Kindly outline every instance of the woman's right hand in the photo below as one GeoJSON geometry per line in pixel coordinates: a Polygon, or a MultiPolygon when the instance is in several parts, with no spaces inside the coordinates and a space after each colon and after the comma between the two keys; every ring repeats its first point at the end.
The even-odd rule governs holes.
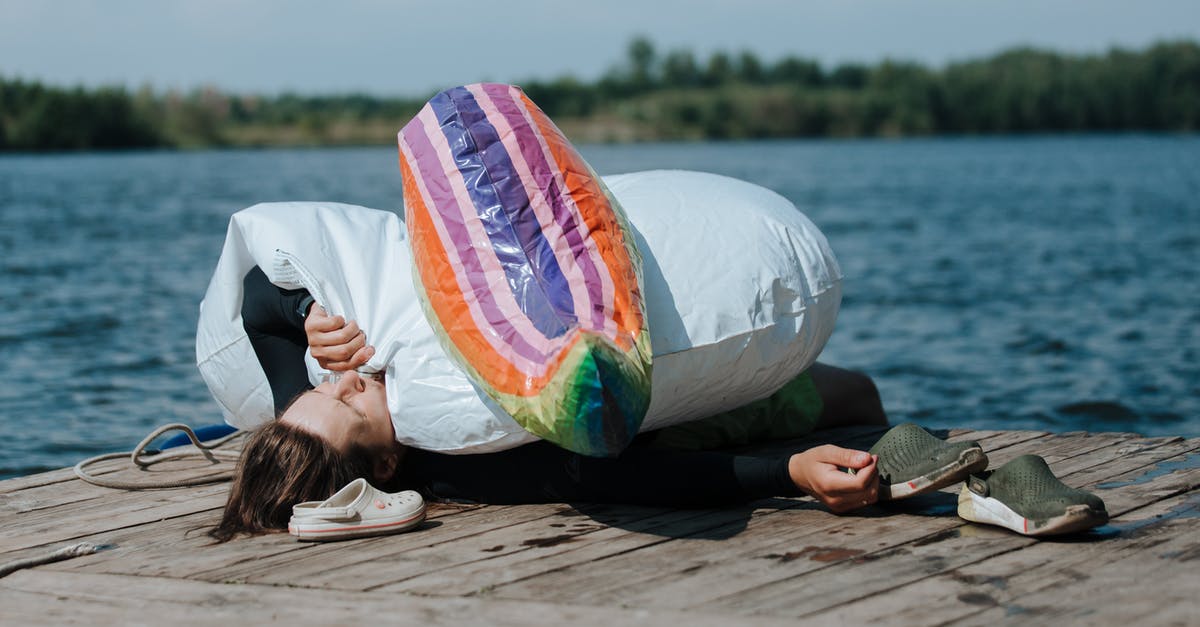
{"type": "Polygon", "coordinates": [[[344,371],[353,370],[365,364],[374,354],[374,347],[367,345],[365,335],[359,328],[355,321],[346,322],[341,316],[330,316],[321,306],[314,303],[305,320],[304,327],[311,354],[321,367],[330,371],[344,371]]]}
{"type": "Polygon", "coordinates": [[[821,445],[794,455],[789,459],[788,470],[793,482],[804,492],[817,498],[835,513],[844,513],[876,502],[878,495],[878,477],[876,465],[877,457],[864,452],[830,445],[821,445]],[[855,469],[855,474],[846,473],[845,468],[855,469]]]}

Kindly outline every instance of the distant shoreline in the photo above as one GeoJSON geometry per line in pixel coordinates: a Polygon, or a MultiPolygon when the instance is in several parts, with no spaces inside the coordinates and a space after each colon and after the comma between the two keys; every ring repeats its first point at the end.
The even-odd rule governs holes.
{"type": "MultiPolygon", "coordinates": [[[[618,142],[608,141],[576,141],[576,146],[685,146],[689,144],[725,144],[729,145],[770,143],[813,142],[859,142],[868,143],[976,140],[1015,141],[1030,141],[1067,139],[1144,138],[1176,138],[1189,140],[1200,138],[1200,131],[1157,131],[1123,130],[1119,131],[1077,131],[981,134],[938,134],[913,136],[799,137],[781,137],[726,139],[667,139],[618,142]]],[[[329,150],[348,150],[396,148],[391,142],[308,145],[231,145],[175,147],[166,146],[114,148],[89,150],[40,150],[0,152],[0,158],[98,155],[179,154],[211,152],[231,152],[329,150]]]]}
{"type": "MultiPolygon", "coordinates": [[[[530,98],[545,110],[574,142],[617,143],[805,138],[912,137],[1100,133],[1190,133],[1200,130],[1200,44],[1192,41],[1163,42],[1139,51],[1115,49],[1099,55],[1075,55],[1021,48],[935,70],[919,64],[887,60],[872,66],[849,64],[827,69],[808,59],[789,57],[767,64],[749,53],[715,53],[704,61],[681,49],[660,54],[648,40],[634,39],[625,62],[595,82],[585,83],[569,77],[520,83],[530,98]]],[[[324,96],[227,94],[214,88],[162,93],[147,87],[132,93],[118,86],[94,89],[56,87],[0,77],[0,152],[83,151],[87,150],[378,146],[390,143],[396,132],[418,111],[426,99],[385,98],[359,94],[324,96]]]]}

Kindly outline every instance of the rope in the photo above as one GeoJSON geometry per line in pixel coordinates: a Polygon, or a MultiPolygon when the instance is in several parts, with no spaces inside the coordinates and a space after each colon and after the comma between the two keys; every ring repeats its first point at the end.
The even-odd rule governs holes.
{"type": "Polygon", "coordinates": [[[144,470],[153,465],[165,461],[201,455],[216,465],[223,461],[236,462],[239,456],[238,451],[225,451],[216,449],[244,433],[237,431],[206,444],[200,441],[192,429],[184,424],[174,423],[161,426],[141,441],[134,451],[104,454],[83,460],[74,466],[74,472],[83,481],[103,487],[132,490],[183,487],[215,483],[231,479],[233,474],[232,467],[218,474],[183,479],[138,481],[134,482],[94,476],[85,469],[101,461],[129,457],[134,465],[144,470]],[[189,447],[178,447],[182,450],[169,450],[165,452],[146,451],[147,446],[162,434],[173,430],[180,430],[186,433],[196,450],[189,447]]]}
{"type": "Polygon", "coordinates": [[[0,579],[16,571],[41,565],[92,554],[109,547],[106,545],[98,545],[87,542],[77,543],[40,556],[12,561],[0,565],[0,579]]]}

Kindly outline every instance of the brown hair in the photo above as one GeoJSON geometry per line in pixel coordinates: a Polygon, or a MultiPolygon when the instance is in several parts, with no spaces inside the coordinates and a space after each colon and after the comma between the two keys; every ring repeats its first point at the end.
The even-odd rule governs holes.
{"type": "Polygon", "coordinates": [[[226,542],[241,533],[258,534],[286,528],[293,505],[305,501],[324,500],[355,478],[372,476],[372,456],[364,447],[354,446],[344,454],[319,437],[290,424],[276,420],[259,428],[249,436],[238,463],[230,492],[221,521],[208,534],[219,542],[226,542]]]}

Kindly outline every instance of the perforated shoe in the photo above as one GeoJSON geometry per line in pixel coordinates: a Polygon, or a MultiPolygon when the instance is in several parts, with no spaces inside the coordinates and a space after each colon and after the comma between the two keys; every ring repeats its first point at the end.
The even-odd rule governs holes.
{"type": "Polygon", "coordinates": [[[1051,471],[1044,459],[1035,455],[1022,455],[995,470],[974,474],[970,477],[960,493],[958,503],[958,515],[969,521],[1001,526],[1024,535],[1039,536],[1078,532],[1107,523],[1109,516],[1102,499],[1091,493],[1066,486],[1051,471]]]}
{"type": "Polygon", "coordinates": [[[425,519],[426,509],[423,499],[417,492],[409,490],[396,493],[383,492],[370,485],[365,479],[360,478],[351,482],[325,501],[304,502],[293,506],[293,514],[289,522],[289,533],[301,540],[319,541],[336,540],[395,533],[414,528],[425,519]]]}
{"type": "Polygon", "coordinates": [[[880,478],[879,500],[900,499],[932,491],[966,479],[969,474],[986,468],[988,461],[980,445],[975,441],[951,443],[938,438],[916,424],[906,423],[897,426],[886,432],[868,452],[878,456],[877,466],[880,478]]]}

